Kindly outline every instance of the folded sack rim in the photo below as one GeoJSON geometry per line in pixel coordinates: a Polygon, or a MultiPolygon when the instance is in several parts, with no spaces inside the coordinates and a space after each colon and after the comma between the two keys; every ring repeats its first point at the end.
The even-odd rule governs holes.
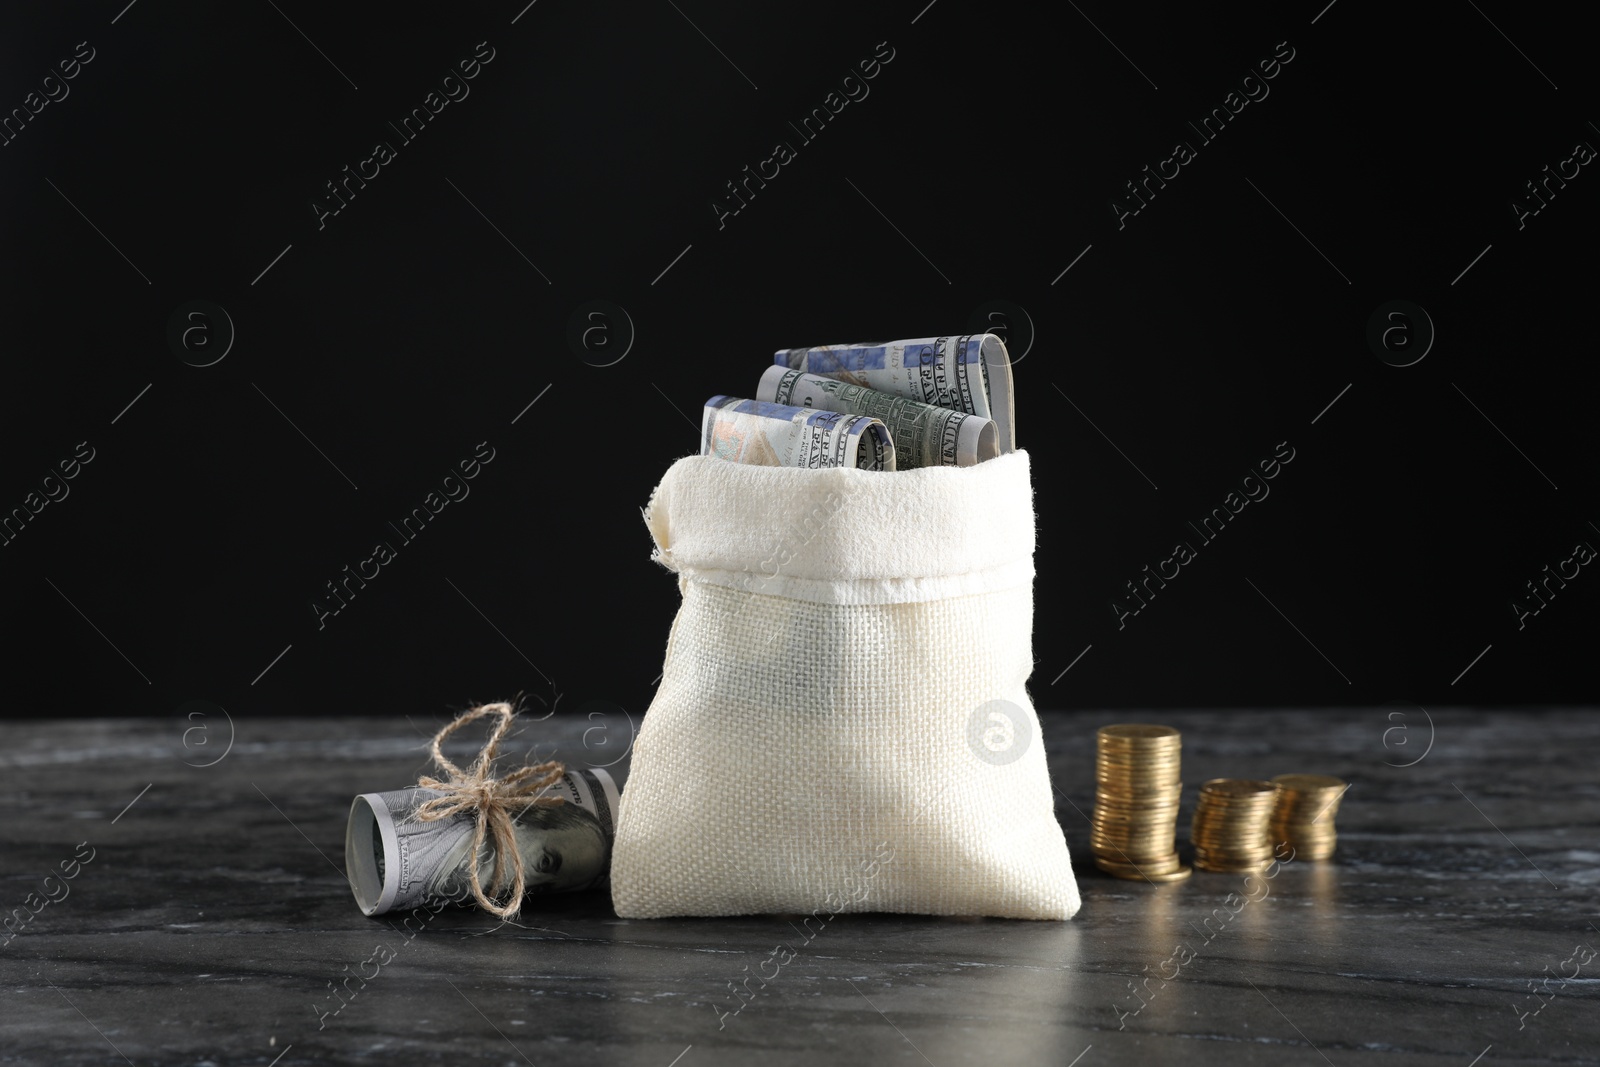
{"type": "Polygon", "coordinates": [[[683,578],[826,603],[885,603],[912,602],[1005,588],[1032,580],[1036,531],[1028,453],[1021,449],[970,467],[940,467],[891,472],[751,466],[703,455],[684,457],[667,470],[643,514],[656,547],[651,557],[683,578]]]}

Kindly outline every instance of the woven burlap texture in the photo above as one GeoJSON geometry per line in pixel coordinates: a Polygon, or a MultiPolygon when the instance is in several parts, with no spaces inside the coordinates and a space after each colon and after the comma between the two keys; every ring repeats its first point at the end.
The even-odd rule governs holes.
{"type": "Polygon", "coordinates": [[[613,904],[619,916],[635,918],[862,911],[1068,919],[1080,899],[1054,806],[1039,725],[1024,684],[1031,672],[1033,512],[1027,453],[1018,451],[972,467],[882,472],[751,467],[703,456],[684,458],[668,471],[645,512],[659,560],[679,574],[683,602],[671,629],[662,679],[641,727],[621,804],[612,868],[613,904]],[[973,715],[997,707],[1013,720],[1000,753],[978,742],[973,715]]]}

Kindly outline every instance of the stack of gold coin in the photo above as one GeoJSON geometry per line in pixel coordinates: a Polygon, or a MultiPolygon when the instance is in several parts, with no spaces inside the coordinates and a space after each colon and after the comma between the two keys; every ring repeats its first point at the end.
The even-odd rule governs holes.
{"type": "Polygon", "coordinates": [[[1117,724],[1098,729],[1096,805],[1092,822],[1091,845],[1097,867],[1120,878],[1170,883],[1189,877],[1193,871],[1180,863],[1175,847],[1175,826],[1181,792],[1180,769],[1181,737],[1175,728],[1149,724],[1117,724]]]}
{"type": "Polygon", "coordinates": [[[1301,859],[1324,859],[1332,855],[1336,844],[1335,815],[1347,784],[1337,777],[1308,774],[1285,774],[1271,779],[1277,790],[1275,808],[1271,821],[1271,831],[1274,841],[1286,841],[1294,850],[1295,857],[1301,859]]]}
{"type": "Polygon", "coordinates": [[[1202,785],[1191,829],[1195,866],[1214,872],[1245,872],[1259,870],[1273,859],[1273,843],[1269,836],[1269,824],[1273,814],[1277,788],[1271,782],[1237,779],[1213,779],[1202,785]]]}

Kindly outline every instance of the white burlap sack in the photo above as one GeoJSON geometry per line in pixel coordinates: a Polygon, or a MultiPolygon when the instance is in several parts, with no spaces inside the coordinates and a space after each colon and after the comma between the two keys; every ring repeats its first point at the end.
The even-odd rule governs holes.
{"type": "Polygon", "coordinates": [[[1079,896],[1054,804],[1038,722],[1024,685],[1031,672],[1034,519],[1027,453],[1015,452],[971,467],[882,472],[749,466],[707,456],[684,457],[668,470],[645,511],[659,561],[679,574],[682,604],[669,636],[664,673],[640,732],[620,806],[612,869],[613,906],[624,917],[863,911],[1067,919],[1079,908],[1079,896]]]}

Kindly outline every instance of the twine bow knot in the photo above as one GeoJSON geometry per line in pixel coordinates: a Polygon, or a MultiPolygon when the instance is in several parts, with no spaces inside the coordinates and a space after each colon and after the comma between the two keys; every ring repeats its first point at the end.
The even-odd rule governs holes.
{"type": "Polygon", "coordinates": [[[503,919],[519,911],[525,892],[524,867],[514,834],[513,812],[519,815],[530,807],[563,804],[563,797],[546,795],[546,790],[563,778],[564,766],[556,760],[525,766],[499,779],[492,774],[500,743],[517,715],[511,703],[499,702],[472,707],[437,732],[430,744],[431,757],[450,778],[444,781],[428,776],[420,777],[417,785],[444,794],[419,805],[413,817],[421,821],[436,821],[471,812],[475,818],[469,873],[470,885],[478,905],[503,919]],[[464,772],[442,754],[443,740],[463,726],[490,715],[497,720],[477,757],[464,772]],[[478,858],[486,841],[490,841],[496,857],[494,876],[486,894],[478,870],[478,858]],[[493,898],[504,889],[510,890],[504,905],[493,898]]]}

